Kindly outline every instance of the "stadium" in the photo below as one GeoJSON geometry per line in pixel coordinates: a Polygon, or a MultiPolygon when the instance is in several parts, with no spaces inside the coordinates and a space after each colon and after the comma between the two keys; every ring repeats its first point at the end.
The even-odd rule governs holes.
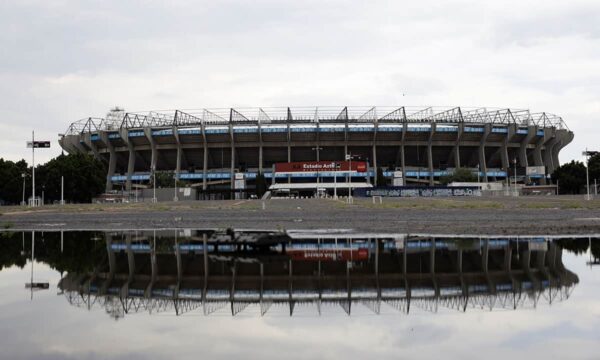
{"type": "Polygon", "coordinates": [[[92,154],[107,164],[106,192],[117,190],[128,191],[149,186],[155,174],[165,173],[197,191],[200,198],[210,193],[228,197],[235,193],[244,196],[256,192],[258,177],[272,190],[315,192],[319,190],[330,193],[334,189],[340,192],[377,185],[435,185],[458,168],[467,168],[477,175],[481,182],[513,182],[543,185],[559,163],[559,151],[572,141],[574,135],[559,116],[543,112],[534,114],[528,110],[503,108],[425,107],[373,107],[240,108],[129,112],[116,108],[110,111],[105,118],[88,118],[73,122],[59,140],[61,147],[70,154],[80,152],[92,154]]]}

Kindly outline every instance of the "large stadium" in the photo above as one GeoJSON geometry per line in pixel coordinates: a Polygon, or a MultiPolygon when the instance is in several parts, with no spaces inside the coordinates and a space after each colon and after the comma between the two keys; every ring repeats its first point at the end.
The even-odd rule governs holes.
{"type": "Polygon", "coordinates": [[[108,169],[106,191],[121,189],[126,191],[150,185],[155,174],[168,173],[185,186],[197,189],[198,193],[241,193],[247,195],[256,191],[258,177],[272,190],[327,191],[382,185],[435,185],[458,168],[470,169],[483,182],[509,182],[546,184],[547,178],[559,164],[559,151],[573,140],[573,135],[561,117],[544,112],[536,113],[520,109],[441,107],[318,107],[240,108],[129,112],[115,107],[103,118],[87,118],[72,123],[65,134],[60,135],[59,144],[69,153],[82,152],[92,154],[106,163],[108,169]]]}

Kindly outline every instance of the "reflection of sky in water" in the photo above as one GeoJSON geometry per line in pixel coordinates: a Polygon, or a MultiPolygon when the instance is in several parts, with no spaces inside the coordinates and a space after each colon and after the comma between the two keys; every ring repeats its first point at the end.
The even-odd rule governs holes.
{"type": "Polygon", "coordinates": [[[57,284],[61,275],[42,264],[36,264],[35,279],[50,281],[50,290],[36,291],[32,302],[24,285],[30,278],[29,264],[23,269],[13,267],[0,271],[0,358],[14,359],[25,358],[99,358],[133,359],[142,358],[230,358],[234,357],[291,358],[436,358],[443,354],[450,354],[454,357],[497,359],[524,358],[597,358],[600,339],[600,268],[591,269],[585,263],[588,258],[563,251],[564,266],[579,276],[579,283],[568,300],[550,305],[542,301],[537,309],[499,310],[490,311],[469,309],[466,313],[445,309],[433,314],[415,308],[408,316],[382,304],[381,315],[377,316],[365,307],[355,307],[349,318],[340,307],[332,307],[319,318],[314,307],[298,307],[291,318],[286,306],[272,307],[266,317],[260,317],[259,306],[250,306],[233,318],[228,308],[222,309],[208,316],[196,311],[177,317],[168,312],[150,316],[146,313],[131,314],[121,321],[112,320],[100,306],[90,311],[69,305],[63,295],[57,295],[57,284]]]}

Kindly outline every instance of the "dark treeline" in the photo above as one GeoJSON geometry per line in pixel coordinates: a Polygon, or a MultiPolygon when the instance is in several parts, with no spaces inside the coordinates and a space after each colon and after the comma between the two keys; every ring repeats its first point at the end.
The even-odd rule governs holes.
{"type": "MultiPolygon", "coordinates": [[[[35,251],[34,258],[39,262],[43,262],[59,272],[83,272],[90,271],[96,266],[101,266],[106,260],[106,244],[103,237],[103,233],[64,232],[63,239],[63,253],[61,249],[60,232],[35,232],[35,251]],[[101,240],[90,240],[92,238],[101,240]]],[[[23,268],[31,257],[31,246],[32,234],[28,232],[6,232],[0,234],[0,270],[13,266],[23,268]]]]}
{"type": "MultiPolygon", "coordinates": [[[[586,164],[578,161],[572,161],[562,165],[556,169],[552,175],[552,179],[555,184],[558,182],[560,194],[582,194],[587,192],[586,187],[586,164]]],[[[600,154],[589,157],[589,176],[591,189],[593,189],[594,179],[597,179],[600,183],[600,154]]]]}
{"type": "MultiPolygon", "coordinates": [[[[106,178],[106,169],[104,164],[90,155],[82,154],[63,155],[63,154],[44,164],[36,166],[35,174],[36,180],[36,197],[41,197],[43,191],[45,203],[50,203],[61,200],[61,176],[64,176],[64,198],[66,202],[78,203],[91,201],[91,199],[104,191],[106,178]]],[[[25,175],[25,202],[32,195],[32,173],[31,169],[25,160],[14,162],[0,158],[0,204],[11,205],[18,204],[22,201],[23,193],[23,175],[25,175]]]]}

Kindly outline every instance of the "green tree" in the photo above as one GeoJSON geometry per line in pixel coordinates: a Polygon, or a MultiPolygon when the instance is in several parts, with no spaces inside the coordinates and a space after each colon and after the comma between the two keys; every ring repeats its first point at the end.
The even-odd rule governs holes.
{"type": "Polygon", "coordinates": [[[445,176],[441,177],[440,182],[444,185],[454,182],[477,182],[479,177],[470,170],[465,168],[456,168],[452,174],[445,176]]]}
{"type": "Polygon", "coordinates": [[[383,168],[379,167],[377,169],[377,179],[376,186],[379,187],[383,187],[387,185],[386,182],[386,180],[384,174],[383,168]]]}
{"type": "Polygon", "coordinates": [[[589,171],[590,183],[593,184],[595,178],[596,179],[600,182],[600,154],[597,154],[589,158],[589,171]]]}
{"type": "MultiPolygon", "coordinates": [[[[10,161],[0,158],[0,204],[4,203],[9,204],[18,204],[22,201],[23,181],[22,174],[28,173],[28,166],[25,160],[21,160],[17,162],[10,161]]],[[[26,179],[26,196],[30,195],[30,174],[26,179]]]]}
{"type": "MultiPolygon", "coordinates": [[[[156,187],[159,188],[173,188],[175,185],[175,181],[174,172],[170,171],[157,171],[155,175],[156,181],[156,187]]],[[[151,176],[150,181],[150,185],[152,185],[153,178],[151,176]]],[[[180,185],[180,182],[178,182],[178,185],[180,185]]]]}
{"type": "Polygon", "coordinates": [[[261,198],[267,190],[267,183],[264,174],[263,174],[259,172],[256,177],[255,183],[256,185],[256,193],[257,197],[261,198]]]}
{"type": "Polygon", "coordinates": [[[61,155],[51,160],[47,163],[36,167],[36,195],[41,195],[41,191],[44,190],[46,202],[58,201],[61,197],[61,177],[64,177],[64,199],[68,202],[89,202],[105,190],[106,176],[107,169],[102,162],[91,155],[76,153],[78,154],[61,155]]]}
{"type": "Polygon", "coordinates": [[[552,180],[554,183],[558,183],[560,194],[580,194],[586,183],[586,169],[584,163],[577,161],[572,161],[562,165],[555,170],[552,175],[552,180]]]}

